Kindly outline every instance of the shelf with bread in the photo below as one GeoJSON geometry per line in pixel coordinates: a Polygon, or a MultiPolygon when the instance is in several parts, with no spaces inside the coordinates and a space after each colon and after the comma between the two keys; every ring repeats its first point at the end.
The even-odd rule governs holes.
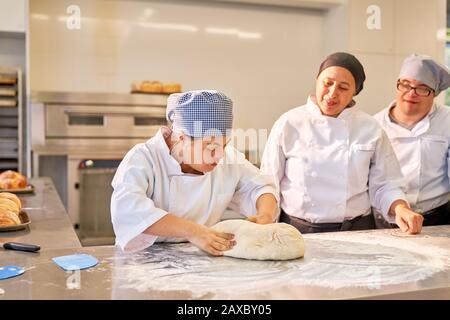
{"type": "Polygon", "coordinates": [[[131,93],[157,94],[169,94],[182,92],[181,84],[177,83],[164,83],[159,81],[151,80],[145,80],[143,81],[139,81],[132,83],[131,89],[131,93]]]}
{"type": "Polygon", "coordinates": [[[27,213],[23,210],[21,201],[15,194],[7,192],[0,192],[0,231],[14,231],[23,229],[27,227],[31,222],[27,213]]]}
{"type": "Polygon", "coordinates": [[[17,107],[18,103],[18,92],[17,88],[18,80],[18,76],[17,72],[13,69],[0,67],[0,107],[17,107]]]}
{"type": "Polygon", "coordinates": [[[34,192],[34,187],[28,183],[27,178],[21,174],[12,170],[8,170],[0,173],[0,192],[23,193],[30,193],[34,192]]]}
{"type": "Polygon", "coordinates": [[[1,87],[0,88],[0,97],[16,97],[17,93],[17,90],[15,88],[1,87]]]}
{"type": "Polygon", "coordinates": [[[21,105],[22,101],[21,97],[22,93],[21,86],[21,73],[20,69],[0,66],[0,170],[4,170],[8,169],[15,170],[20,170],[21,162],[21,152],[19,151],[23,145],[23,141],[21,132],[22,128],[21,123],[22,109],[21,105]]]}

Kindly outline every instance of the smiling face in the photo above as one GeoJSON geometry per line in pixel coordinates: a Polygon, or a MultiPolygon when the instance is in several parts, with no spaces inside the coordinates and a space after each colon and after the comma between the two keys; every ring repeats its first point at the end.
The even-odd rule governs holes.
{"type": "Polygon", "coordinates": [[[321,72],[316,81],[316,97],[317,103],[323,114],[327,116],[336,117],[351,103],[352,99],[356,92],[356,86],[355,81],[351,73],[347,69],[340,67],[334,66],[325,69],[321,72]]]}
{"type": "Polygon", "coordinates": [[[417,117],[424,116],[431,110],[435,96],[434,91],[424,84],[414,79],[405,78],[399,79],[396,96],[396,106],[403,115],[412,117],[419,116],[417,117]],[[424,96],[424,95],[429,92],[429,96],[424,96]],[[418,88],[414,90],[410,87],[418,88]]]}

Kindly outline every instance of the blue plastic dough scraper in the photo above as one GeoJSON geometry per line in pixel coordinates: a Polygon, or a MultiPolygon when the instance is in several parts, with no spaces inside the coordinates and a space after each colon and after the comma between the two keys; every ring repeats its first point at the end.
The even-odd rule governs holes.
{"type": "Polygon", "coordinates": [[[25,272],[25,269],[21,267],[17,266],[0,266],[0,280],[2,280],[12,278],[21,275],[25,272]]]}
{"type": "Polygon", "coordinates": [[[66,271],[70,271],[81,270],[85,269],[90,268],[98,264],[98,260],[94,257],[86,254],[77,254],[73,255],[62,256],[53,258],[52,259],[53,262],[66,271]]]}

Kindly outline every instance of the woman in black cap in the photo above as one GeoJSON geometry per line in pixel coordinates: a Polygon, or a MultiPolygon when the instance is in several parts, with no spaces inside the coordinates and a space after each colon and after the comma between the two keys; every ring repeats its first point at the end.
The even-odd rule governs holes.
{"type": "Polygon", "coordinates": [[[404,191],[404,180],[397,160],[388,138],[375,119],[357,108],[353,99],[363,88],[365,77],[364,69],[360,62],[351,54],[338,52],[330,55],[321,63],[316,82],[316,93],[308,98],[306,105],[295,108],[282,115],[273,126],[262,160],[261,171],[274,176],[281,195],[281,210],[280,222],[290,223],[303,233],[371,229],[376,228],[371,206],[381,211],[386,219],[397,224],[403,231],[411,234],[420,233],[423,220],[422,216],[412,211],[407,203],[404,191]]]}

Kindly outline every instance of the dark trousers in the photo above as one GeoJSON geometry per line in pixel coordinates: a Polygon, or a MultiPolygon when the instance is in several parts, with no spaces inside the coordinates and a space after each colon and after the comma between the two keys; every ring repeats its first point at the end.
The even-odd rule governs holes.
{"type": "Polygon", "coordinates": [[[342,223],[311,223],[305,220],[295,217],[291,216],[287,214],[281,209],[280,222],[282,222],[290,224],[296,228],[302,233],[312,233],[327,232],[346,231],[367,230],[371,229],[375,229],[375,220],[373,214],[371,213],[365,216],[360,216],[355,218],[351,220],[347,220],[342,223]]]}
{"type": "Polygon", "coordinates": [[[423,215],[424,219],[423,226],[428,226],[443,225],[450,224],[450,202],[448,202],[448,203],[424,213],[423,215]]]}

